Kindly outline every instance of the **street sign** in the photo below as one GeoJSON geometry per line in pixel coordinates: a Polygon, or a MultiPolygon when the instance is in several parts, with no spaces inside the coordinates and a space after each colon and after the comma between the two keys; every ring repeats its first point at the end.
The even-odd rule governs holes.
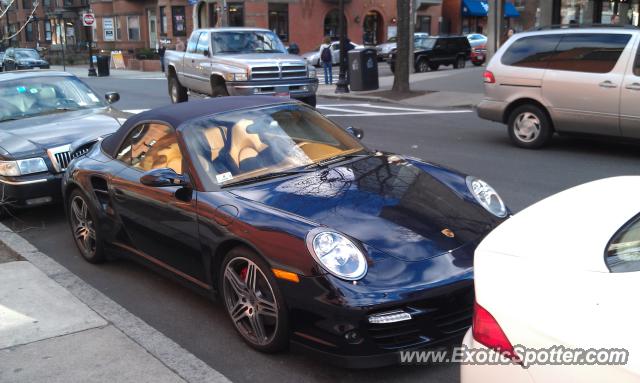
{"type": "Polygon", "coordinates": [[[83,26],[88,27],[93,26],[95,22],[95,17],[94,13],[83,13],[82,18],[83,26]]]}

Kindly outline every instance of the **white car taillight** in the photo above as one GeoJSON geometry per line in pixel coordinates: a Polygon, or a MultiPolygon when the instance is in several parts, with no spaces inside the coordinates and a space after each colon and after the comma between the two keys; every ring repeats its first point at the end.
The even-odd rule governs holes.
{"type": "Polygon", "coordinates": [[[485,346],[501,354],[517,363],[521,363],[521,359],[516,353],[513,346],[496,320],[490,313],[475,301],[474,306],[472,333],[474,339],[485,346]]]}

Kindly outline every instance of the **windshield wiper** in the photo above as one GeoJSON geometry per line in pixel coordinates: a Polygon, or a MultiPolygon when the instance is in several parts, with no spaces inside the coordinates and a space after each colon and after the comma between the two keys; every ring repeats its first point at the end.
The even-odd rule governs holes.
{"type": "Polygon", "coordinates": [[[321,167],[325,167],[333,163],[340,162],[348,159],[355,158],[363,158],[370,157],[373,155],[367,152],[363,153],[357,152],[359,153],[354,153],[350,154],[340,155],[322,160],[311,164],[306,166],[305,169],[308,169],[321,167]]]}
{"type": "Polygon", "coordinates": [[[221,187],[223,188],[227,187],[253,183],[264,180],[282,177],[292,175],[302,174],[311,172],[311,170],[305,169],[300,169],[296,170],[291,170],[275,172],[262,174],[257,176],[251,177],[222,185],[221,187]]]}

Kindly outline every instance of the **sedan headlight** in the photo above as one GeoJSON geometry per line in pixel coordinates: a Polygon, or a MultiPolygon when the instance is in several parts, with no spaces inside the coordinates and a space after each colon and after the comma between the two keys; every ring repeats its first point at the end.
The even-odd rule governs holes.
{"type": "Polygon", "coordinates": [[[230,73],[226,75],[226,80],[229,81],[247,81],[248,79],[248,77],[246,73],[230,73]]]}
{"type": "Polygon", "coordinates": [[[0,176],[17,176],[48,171],[47,166],[43,158],[31,158],[27,159],[13,161],[0,161],[0,176]]]}
{"type": "Polygon", "coordinates": [[[308,73],[308,78],[316,78],[317,76],[317,72],[315,68],[309,67],[308,70],[307,75],[308,73]]]}
{"type": "Polygon", "coordinates": [[[501,218],[507,216],[507,208],[499,195],[489,184],[482,180],[474,177],[469,176],[466,179],[467,186],[473,195],[476,201],[488,211],[494,215],[501,218]]]}
{"type": "Polygon", "coordinates": [[[350,240],[343,235],[333,231],[324,230],[318,231],[314,230],[309,233],[307,237],[307,247],[319,264],[330,273],[342,279],[351,280],[357,280],[362,278],[367,272],[367,262],[361,250],[350,240]]]}

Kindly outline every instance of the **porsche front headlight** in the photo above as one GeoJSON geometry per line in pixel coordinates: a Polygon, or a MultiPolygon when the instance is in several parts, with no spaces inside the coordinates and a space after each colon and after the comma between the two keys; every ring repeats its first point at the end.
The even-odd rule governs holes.
{"type": "Polygon", "coordinates": [[[17,176],[48,171],[47,166],[43,158],[31,158],[14,161],[0,161],[0,176],[17,176]]]}
{"type": "Polygon", "coordinates": [[[342,279],[349,280],[357,280],[363,278],[367,271],[367,262],[360,248],[343,235],[334,231],[326,230],[316,231],[314,230],[307,235],[307,246],[314,257],[322,267],[330,273],[342,279]]]}
{"type": "Polygon", "coordinates": [[[477,202],[481,205],[488,211],[494,215],[501,218],[506,216],[508,212],[506,206],[498,194],[489,184],[482,180],[474,177],[468,176],[466,179],[467,186],[477,202]]]}

